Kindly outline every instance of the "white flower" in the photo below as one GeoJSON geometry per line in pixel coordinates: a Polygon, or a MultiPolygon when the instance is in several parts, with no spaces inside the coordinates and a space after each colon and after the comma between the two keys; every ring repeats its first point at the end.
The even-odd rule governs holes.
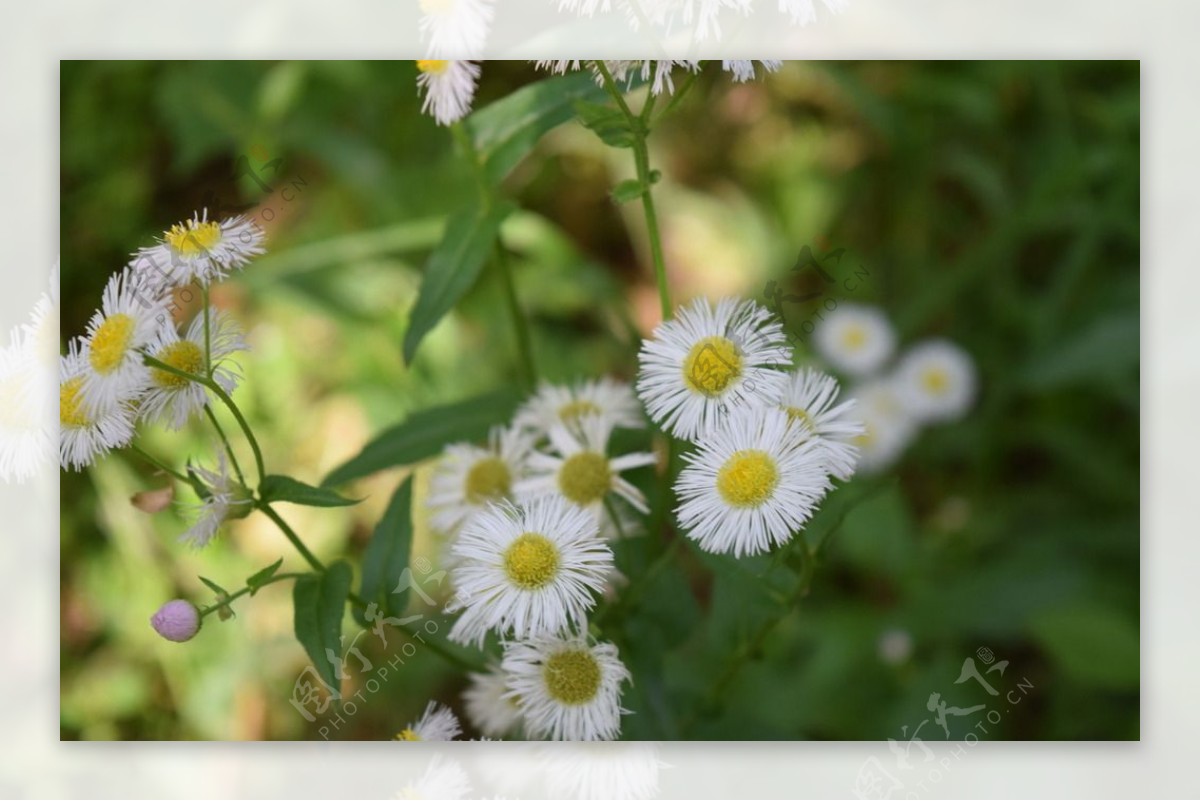
{"type": "Polygon", "coordinates": [[[579,744],[567,749],[549,745],[543,745],[548,797],[571,799],[651,799],[660,797],[659,782],[660,769],[666,765],[659,759],[659,745],[653,742],[618,742],[616,743],[579,744]]]}
{"type": "Polygon", "coordinates": [[[608,443],[612,430],[611,420],[589,414],[577,419],[571,426],[560,424],[549,429],[548,436],[551,453],[535,452],[529,458],[529,477],[516,485],[516,494],[524,500],[550,496],[563,498],[575,507],[588,511],[608,536],[615,534],[616,521],[612,521],[604,501],[611,492],[644,515],[649,512],[643,493],[619,474],[623,471],[654,464],[657,456],[647,452],[625,454],[610,459],[607,454],[608,443]]]}
{"type": "Polygon", "coordinates": [[[546,434],[553,426],[573,423],[584,415],[597,415],[610,422],[613,428],[643,428],[645,424],[643,413],[629,384],[606,377],[600,379],[580,381],[572,385],[543,384],[534,395],[524,402],[518,410],[514,419],[514,425],[529,429],[539,434],[546,434]]]}
{"type": "Polygon", "coordinates": [[[672,72],[677,67],[689,72],[698,72],[701,63],[693,60],[626,60],[624,61],[606,61],[605,65],[617,83],[625,83],[628,88],[638,76],[644,82],[650,83],[651,93],[658,96],[663,93],[672,94],[675,89],[672,72]]]}
{"type": "Polygon", "coordinates": [[[188,471],[203,485],[202,502],[194,509],[195,523],[179,537],[180,541],[186,542],[196,548],[204,547],[214,538],[223,523],[230,519],[244,517],[251,512],[253,501],[245,487],[230,476],[224,450],[217,449],[217,467],[215,471],[196,465],[188,465],[188,471]]]}
{"type": "Polygon", "coordinates": [[[450,709],[430,700],[421,718],[405,727],[394,739],[402,741],[451,741],[461,734],[461,726],[457,718],[450,709]]]}
{"type": "Polygon", "coordinates": [[[63,469],[79,469],[92,463],[96,457],[114,448],[125,447],[133,438],[135,413],[129,401],[118,401],[103,409],[92,411],[84,401],[83,383],[90,370],[77,339],[69,343],[67,354],[59,359],[60,419],[59,460],[63,469]]]}
{"type": "MultiPolygon", "coordinates": [[[[182,338],[172,325],[164,326],[154,341],[147,348],[147,353],[159,361],[184,372],[204,376],[208,371],[205,355],[205,323],[206,313],[209,323],[208,339],[211,352],[212,378],[227,392],[234,392],[240,378],[236,365],[223,361],[232,354],[248,349],[236,323],[231,317],[210,307],[206,312],[195,316],[182,338]]],[[[151,368],[149,387],[141,401],[139,412],[143,419],[162,422],[170,429],[180,429],[192,414],[202,409],[209,401],[207,388],[198,383],[161,369],[151,368]]]]}
{"type": "Polygon", "coordinates": [[[424,93],[422,111],[431,114],[439,125],[449,125],[461,119],[469,113],[481,67],[471,61],[459,60],[419,60],[417,64],[419,73],[417,79],[419,93],[424,93]]]}
{"type": "Polygon", "coordinates": [[[0,480],[20,483],[34,475],[41,467],[50,463],[54,447],[53,424],[49,405],[54,377],[53,362],[47,365],[39,351],[39,340],[28,326],[13,328],[9,343],[0,349],[0,480]]]}
{"type": "Polygon", "coordinates": [[[475,514],[486,509],[490,503],[514,498],[513,487],[526,473],[528,459],[533,446],[532,437],[518,429],[496,427],[491,430],[487,447],[481,447],[468,443],[458,443],[447,446],[432,473],[428,503],[430,509],[432,526],[441,533],[453,533],[475,514]]]}
{"type": "Polygon", "coordinates": [[[594,515],[557,497],[548,497],[517,507],[505,501],[474,517],[463,529],[451,550],[462,561],[452,569],[452,579],[457,591],[454,608],[463,607],[463,613],[450,632],[450,639],[459,643],[481,645],[488,629],[504,634],[510,631],[517,637],[545,636],[558,632],[568,624],[579,622],[595,602],[595,594],[601,592],[613,564],[612,549],[599,537],[594,515]]]}
{"type": "Polygon", "coordinates": [[[112,276],[103,292],[101,309],[95,312],[88,324],[88,334],[83,350],[84,358],[90,368],[84,377],[82,387],[84,404],[90,411],[102,412],[121,402],[137,399],[149,384],[149,370],[144,364],[141,349],[152,342],[162,327],[172,325],[163,296],[155,294],[127,268],[112,276]]]}
{"type": "Polygon", "coordinates": [[[505,644],[502,667],[509,676],[509,696],[520,701],[526,731],[533,737],[543,737],[556,740],[613,740],[620,734],[620,715],[628,713],[620,706],[621,684],[631,678],[629,672],[619,658],[617,647],[610,643],[591,644],[581,635],[566,634],[558,637],[544,637],[505,644]]]}
{"type": "MultiPolygon", "coordinates": [[[[816,20],[816,13],[814,0],[779,0],[779,8],[780,12],[788,15],[792,24],[806,25],[816,20]]],[[[839,13],[848,6],[847,0],[823,0],[824,4],[829,11],[839,13]]]]}
{"type": "Polygon", "coordinates": [[[637,392],[652,420],[679,438],[691,440],[709,430],[724,416],[739,407],[764,407],[778,404],[787,376],[776,368],[789,368],[792,356],[780,323],[754,302],[725,298],[713,308],[703,297],[680,310],[676,318],[658,325],[651,339],[644,341],[640,352],[637,392]]]}
{"type": "Polygon", "coordinates": [[[244,216],[228,218],[220,222],[208,220],[206,208],[191,218],[172,226],[154,246],[139,249],[131,265],[144,283],[164,293],[171,288],[184,286],[194,282],[204,285],[227,276],[231,271],[243,268],[252,258],[265,252],[263,247],[264,233],[259,226],[244,216]]]}
{"type": "Polygon", "coordinates": [[[918,422],[950,421],[960,418],[968,409],[974,400],[977,380],[974,365],[969,355],[957,345],[945,340],[931,340],[914,345],[901,359],[894,372],[894,384],[898,397],[908,413],[918,422]]]}
{"type": "Polygon", "coordinates": [[[422,15],[420,26],[422,40],[428,40],[427,55],[440,57],[481,58],[494,11],[492,0],[420,0],[422,15]]]}
{"type": "MultiPolygon", "coordinates": [[[[754,79],[756,72],[753,60],[723,60],[722,69],[727,72],[731,73],[734,82],[744,82],[754,79]]],[[[779,60],[764,60],[759,62],[765,72],[777,72],[781,67],[783,62],[779,60]]]]}
{"type": "Polygon", "coordinates": [[[827,313],[816,327],[813,343],[819,355],[837,370],[853,376],[860,377],[873,373],[880,369],[893,353],[895,346],[895,335],[888,320],[882,311],[877,308],[847,303],[843,303],[831,312],[827,313]]]}
{"type": "Polygon", "coordinates": [[[855,414],[853,399],[838,403],[839,387],[835,378],[816,370],[803,368],[790,375],[780,406],[788,415],[802,438],[812,438],[820,443],[826,455],[829,472],[839,480],[846,481],[853,475],[857,459],[857,448],[853,443],[854,439],[863,434],[865,429],[855,414]]]}
{"type": "Polygon", "coordinates": [[[787,414],[777,409],[755,410],[742,409],[730,415],[726,423],[699,441],[698,451],[683,454],[687,463],[674,485],[680,504],[675,511],[680,525],[703,550],[737,556],[758,554],[784,544],[805,524],[831,486],[826,470],[825,455],[819,441],[798,437],[787,414]]]}
{"type": "Polygon", "coordinates": [[[862,473],[877,473],[893,464],[915,436],[917,427],[899,399],[892,381],[881,377],[850,389],[849,395],[856,400],[856,414],[863,422],[864,432],[854,440],[860,451],[858,469],[862,473]]]}
{"type": "Polygon", "coordinates": [[[397,797],[404,799],[465,799],[472,793],[472,786],[465,770],[459,761],[447,758],[440,754],[434,754],[423,774],[414,782],[408,782],[397,797]]]}
{"type": "Polygon", "coordinates": [[[463,699],[467,717],[475,728],[487,737],[502,737],[512,732],[522,719],[518,701],[512,697],[505,697],[508,690],[506,673],[497,665],[492,665],[483,673],[470,673],[469,678],[470,684],[463,692],[463,699]]]}

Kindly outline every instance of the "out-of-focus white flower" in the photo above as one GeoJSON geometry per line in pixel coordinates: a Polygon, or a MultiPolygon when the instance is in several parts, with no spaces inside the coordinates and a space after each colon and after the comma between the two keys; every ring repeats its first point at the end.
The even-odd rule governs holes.
{"type": "Polygon", "coordinates": [[[596,744],[581,743],[569,748],[541,746],[539,755],[543,759],[548,795],[554,798],[585,799],[650,799],[659,797],[659,773],[664,764],[658,757],[659,746],[652,742],[620,742],[596,744]]]}
{"type": "Polygon", "coordinates": [[[227,276],[231,271],[243,268],[254,257],[263,253],[264,233],[259,226],[246,217],[232,217],[219,222],[208,220],[205,208],[189,219],[172,226],[156,245],[140,249],[134,256],[131,266],[143,286],[164,294],[173,287],[181,287],[194,282],[204,285],[227,276]]]}
{"type": "Polygon", "coordinates": [[[896,666],[907,662],[913,652],[913,641],[911,635],[906,630],[893,628],[887,630],[880,635],[877,644],[877,649],[880,659],[886,664],[896,666]]]}
{"type": "MultiPolygon", "coordinates": [[[[780,12],[787,15],[793,24],[806,25],[816,20],[815,0],[779,0],[779,8],[780,12]]],[[[849,5],[848,0],[822,0],[829,12],[840,13],[849,5]]]]}
{"type": "Polygon", "coordinates": [[[473,726],[487,737],[503,737],[515,730],[521,719],[519,703],[513,697],[507,697],[507,675],[499,665],[490,665],[486,672],[469,674],[469,687],[463,691],[463,700],[467,715],[473,726]]]}
{"type": "Polygon", "coordinates": [[[908,413],[919,422],[951,421],[960,418],[970,407],[975,397],[977,380],[974,364],[969,355],[960,347],[946,340],[931,340],[914,345],[901,359],[895,370],[894,383],[898,397],[908,413]]]}
{"type": "Polygon", "coordinates": [[[63,469],[79,469],[92,463],[96,457],[114,448],[125,447],[133,438],[135,413],[129,400],[114,401],[106,408],[89,407],[84,398],[83,384],[90,371],[78,339],[69,343],[67,354],[60,358],[59,375],[60,409],[59,459],[63,469]]]}
{"type": "Polygon", "coordinates": [[[817,440],[825,451],[829,473],[845,482],[853,475],[857,459],[857,448],[852,441],[864,432],[864,427],[855,415],[853,399],[838,403],[840,390],[835,378],[816,370],[803,368],[790,375],[780,406],[792,420],[794,430],[804,439],[811,438],[817,440]]]}
{"type": "Polygon", "coordinates": [[[893,382],[888,378],[880,378],[866,382],[851,389],[848,394],[856,401],[856,414],[863,422],[864,432],[854,440],[859,449],[858,471],[865,473],[877,473],[894,464],[916,435],[917,425],[906,411],[898,396],[893,382]]]}
{"type": "Polygon", "coordinates": [[[713,553],[731,553],[736,557],[758,554],[787,543],[808,520],[831,486],[824,451],[819,441],[798,437],[789,416],[779,409],[740,409],[698,441],[698,451],[683,454],[687,463],[677,479],[675,489],[680,504],[675,512],[681,529],[704,550],[713,553]]]}
{"type": "Polygon", "coordinates": [[[896,336],[884,312],[877,308],[842,302],[835,310],[826,313],[814,332],[813,343],[819,355],[838,371],[858,378],[877,372],[891,356],[895,348],[896,336]]]}
{"type": "Polygon", "coordinates": [[[502,665],[509,678],[509,695],[520,703],[526,731],[533,737],[544,737],[555,740],[613,740],[620,734],[620,717],[627,712],[620,705],[621,685],[630,679],[629,671],[620,660],[616,646],[608,642],[591,645],[583,635],[565,634],[506,643],[502,665]]]}
{"type": "Polygon", "coordinates": [[[451,741],[461,734],[461,726],[457,718],[450,709],[434,701],[430,701],[421,717],[415,722],[411,723],[395,736],[394,740],[403,741],[451,741]]]}
{"type": "Polygon", "coordinates": [[[127,268],[112,276],[104,289],[101,307],[89,321],[83,356],[89,368],[82,381],[82,396],[85,406],[92,412],[105,412],[118,404],[138,399],[149,385],[149,370],[144,363],[141,350],[154,341],[161,328],[171,323],[165,299],[149,290],[133,271],[127,268]]]}
{"type": "Polygon", "coordinates": [[[439,125],[449,125],[461,119],[469,113],[480,73],[480,67],[472,61],[460,60],[418,60],[418,92],[424,95],[422,111],[431,114],[439,125]]]}
{"type": "Polygon", "coordinates": [[[422,13],[420,28],[422,40],[427,42],[426,55],[443,58],[474,59],[482,58],[485,44],[494,13],[493,0],[419,0],[422,13]]]}
{"type": "Polygon", "coordinates": [[[49,463],[53,449],[52,421],[49,403],[53,371],[38,354],[38,341],[29,328],[16,328],[11,333],[9,344],[0,348],[0,480],[22,482],[36,473],[40,467],[49,463]]]}
{"type": "MultiPolygon", "coordinates": [[[[209,364],[205,359],[205,315],[209,322],[208,340],[211,353],[212,377],[226,392],[234,392],[240,377],[236,365],[225,361],[233,353],[248,349],[237,324],[231,317],[210,307],[194,318],[181,338],[173,325],[164,326],[147,349],[148,354],[171,367],[195,375],[207,376],[209,364]]],[[[180,429],[193,414],[201,410],[209,402],[208,391],[203,385],[158,368],[151,368],[148,388],[140,403],[139,415],[148,421],[160,421],[170,429],[180,429]]]]}
{"type": "Polygon", "coordinates": [[[448,801],[467,798],[472,792],[472,787],[466,771],[458,760],[451,759],[439,754],[434,754],[432,759],[422,774],[416,781],[407,783],[398,796],[403,799],[442,799],[448,801]]]}

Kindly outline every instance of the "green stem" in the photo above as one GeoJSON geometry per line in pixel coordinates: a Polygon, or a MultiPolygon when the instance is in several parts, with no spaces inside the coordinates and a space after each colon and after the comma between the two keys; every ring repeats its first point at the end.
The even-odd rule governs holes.
{"type": "Polygon", "coordinates": [[[225,449],[229,456],[233,467],[238,477],[240,483],[245,487],[246,483],[243,472],[230,442],[222,427],[219,423],[210,405],[206,403],[204,407],[205,413],[224,445],[225,449]]]}
{"type": "Polygon", "coordinates": [[[513,274],[502,245],[498,238],[494,246],[494,260],[501,275],[507,303],[512,317],[525,382],[527,390],[534,390],[536,383],[536,373],[531,338],[525,316],[521,311],[513,274]]]}
{"type": "Polygon", "coordinates": [[[286,580],[297,579],[310,574],[304,573],[279,573],[254,588],[247,586],[235,592],[227,595],[221,600],[213,605],[200,610],[200,614],[202,618],[215,611],[228,606],[235,600],[251,592],[274,583],[286,580]]]}
{"type": "Polygon", "coordinates": [[[256,503],[257,508],[264,512],[276,525],[313,569],[319,572],[323,572],[326,566],[311,552],[298,535],[282,517],[266,502],[259,499],[256,503]]]}
{"type": "Polygon", "coordinates": [[[132,444],[131,449],[160,470],[183,482],[189,482],[188,477],[157,459],[136,444],[132,444]]]}

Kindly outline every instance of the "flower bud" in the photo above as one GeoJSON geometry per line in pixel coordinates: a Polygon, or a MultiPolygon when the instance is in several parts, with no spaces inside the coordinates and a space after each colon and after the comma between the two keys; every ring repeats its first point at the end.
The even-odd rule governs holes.
{"type": "Polygon", "coordinates": [[[175,642],[184,642],[191,639],[197,633],[201,626],[201,618],[198,610],[193,604],[185,600],[177,599],[166,603],[151,617],[151,623],[156,632],[166,639],[175,642]]]}

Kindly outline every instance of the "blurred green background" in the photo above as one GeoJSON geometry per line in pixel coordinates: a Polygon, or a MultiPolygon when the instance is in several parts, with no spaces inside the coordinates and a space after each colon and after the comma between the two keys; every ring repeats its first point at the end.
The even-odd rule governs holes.
{"type": "MultiPolygon", "coordinates": [[[[652,135],[652,161],[665,177],[656,187],[674,298],[737,293],[760,298],[767,281],[784,277],[801,247],[847,249],[846,267],[869,272],[852,299],[884,306],[906,344],[934,334],[958,341],[976,358],[982,383],[978,407],[962,422],[931,429],[883,477],[858,479],[831,499],[829,516],[848,509],[806,599],[780,616],[750,562],[731,566],[690,552],[655,582],[621,652],[634,672],[625,737],[907,739],[927,718],[930,692],[962,708],[986,702],[1005,714],[983,735],[966,717],[948,719],[955,740],[971,729],[982,739],[1127,739],[1139,737],[1139,70],[1137,63],[940,62],[934,63],[791,63],[767,78],[736,86],[712,64],[652,135]],[[1005,691],[1027,682],[1018,705],[988,696],[977,682],[956,683],[964,661],[985,647],[1009,666],[986,677],[1005,691]],[[745,669],[724,678],[730,652],[749,656],[745,669]]],[[[269,469],[314,482],[407,412],[471,396],[515,380],[515,351],[497,279],[489,272],[428,339],[408,369],[399,350],[424,261],[445,219],[475,192],[448,133],[420,114],[412,62],[63,62],[61,71],[62,337],[80,335],[110,274],[170,225],[206,205],[212,214],[248,213],[266,229],[270,254],[213,293],[242,323],[252,346],[237,397],[263,442],[269,469]]],[[[187,518],[177,507],[150,517],[129,504],[132,493],[164,485],[145,462],[121,452],[86,472],[61,477],[61,734],[64,739],[294,739],[320,735],[287,701],[307,659],[292,635],[290,591],[284,583],[236,604],[238,616],[179,646],[157,638],[147,618],[170,597],[210,600],[199,574],[231,587],[274,559],[302,568],[286,541],[261,515],[231,524],[208,550],[194,553],[175,541],[187,518]]],[[[505,182],[523,210],[504,225],[542,376],[557,380],[606,373],[632,378],[636,343],[658,315],[638,206],[613,204],[610,187],[633,174],[631,159],[572,122],[551,132],[505,182]]],[[[329,737],[389,738],[434,697],[458,708],[462,677],[421,651],[329,737]]],[[[322,558],[349,553],[355,563],[402,471],[388,471],[349,488],[368,501],[348,511],[287,507],[287,516],[322,558]]],[[[179,434],[147,429],[141,442],[160,457],[209,459],[211,439],[200,427],[179,434]]],[[[526,63],[486,63],[476,108],[542,76],[526,63]]],[[[393,656],[369,635],[358,642],[374,661],[393,656]]],[[[436,561],[436,546],[420,536],[417,553],[436,561]]],[[[944,738],[932,720],[919,736],[944,738]]]]}

